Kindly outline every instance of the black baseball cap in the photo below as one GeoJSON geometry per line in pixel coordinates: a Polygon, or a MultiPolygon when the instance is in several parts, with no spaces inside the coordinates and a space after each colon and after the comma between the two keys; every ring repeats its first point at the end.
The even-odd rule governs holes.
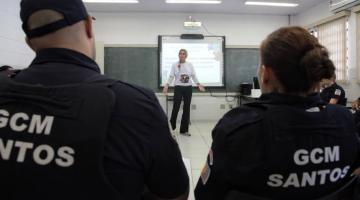
{"type": "Polygon", "coordinates": [[[89,16],[82,0],[21,0],[20,6],[21,8],[20,12],[20,16],[22,21],[22,27],[24,31],[28,38],[33,38],[42,36],[58,30],[67,26],[69,26],[87,18],[89,16]],[[31,15],[40,10],[53,10],[62,14],[64,18],[49,24],[30,30],[28,28],[28,20],[31,15]]]}

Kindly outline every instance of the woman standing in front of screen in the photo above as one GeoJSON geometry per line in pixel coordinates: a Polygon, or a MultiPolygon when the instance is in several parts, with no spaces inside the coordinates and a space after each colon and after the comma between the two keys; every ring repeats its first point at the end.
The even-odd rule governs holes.
{"type": "Polygon", "coordinates": [[[176,130],[176,122],[178,113],[182,99],[184,100],[183,111],[180,128],[180,134],[190,136],[188,129],[189,125],[190,113],[190,107],[192,95],[192,81],[198,86],[199,91],[205,91],[204,86],[200,84],[196,76],[194,68],[192,64],[186,61],[188,54],[186,49],[180,49],[179,54],[179,61],[173,64],[171,70],[168,80],[163,89],[163,94],[167,95],[169,85],[173,82],[175,77],[174,90],[174,102],[170,122],[172,130],[176,130]]]}

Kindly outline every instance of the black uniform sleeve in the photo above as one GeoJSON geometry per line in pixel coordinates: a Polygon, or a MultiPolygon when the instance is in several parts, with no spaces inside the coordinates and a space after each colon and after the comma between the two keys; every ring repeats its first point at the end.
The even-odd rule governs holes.
{"type": "Polygon", "coordinates": [[[175,141],[171,135],[167,120],[167,119],[155,96],[154,97],[156,100],[156,106],[152,112],[157,113],[160,115],[155,118],[159,121],[154,125],[155,136],[150,138],[151,164],[149,170],[149,174],[147,177],[147,184],[151,192],[162,198],[168,199],[177,197],[184,193],[188,190],[189,186],[189,180],[186,169],[184,165],[180,151],[178,145],[175,141]]]}
{"type": "MultiPolygon", "coordinates": [[[[262,119],[261,115],[249,108],[242,107],[231,110],[217,124],[212,133],[213,141],[211,149],[208,154],[207,161],[201,173],[201,176],[197,184],[195,191],[195,196],[197,200],[214,200],[225,199],[229,192],[234,189],[234,185],[240,182],[243,183],[249,180],[245,177],[250,177],[252,175],[232,177],[235,175],[234,171],[239,172],[238,166],[242,167],[247,164],[246,160],[249,158],[248,154],[249,146],[255,146],[254,149],[259,149],[258,142],[259,141],[257,137],[258,127],[255,123],[262,119]],[[242,127],[251,127],[251,130],[246,129],[242,127]],[[247,125],[254,124],[250,126],[247,125]]],[[[248,170],[239,170],[246,174],[248,170]]]]}
{"type": "Polygon", "coordinates": [[[221,124],[221,120],[214,129],[212,133],[213,137],[213,142],[210,150],[204,167],[203,168],[195,190],[195,198],[198,200],[215,200],[224,199],[228,191],[225,175],[225,149],[224,145],[225,141],[225,136],[220,128],[222,123],[221,124]]]}
{"type": "Polygon", "coordinates": [[[107,160],[105,167],[110,181],[121,194],[127,194],[123,199],[134,199],[135,194],[139,196],[143,191],[145,186],[150,192],[162,198],[174,198],[183,194],[187,191],[189,182],[187,173],[178,147],[171,135],[170,130],[168,126],[167,119],[154,94],[147,90],[129,85],[120,85],[112,86],[117,98],[117,100],[110,127],[107,145],[105,147],[105,152],[107,160]]]}
{"type": "Polygon", "coordinates": [[[357,137],[358,141],[358,156],[357,165],[360,169],[360,137],[357,137]]]}

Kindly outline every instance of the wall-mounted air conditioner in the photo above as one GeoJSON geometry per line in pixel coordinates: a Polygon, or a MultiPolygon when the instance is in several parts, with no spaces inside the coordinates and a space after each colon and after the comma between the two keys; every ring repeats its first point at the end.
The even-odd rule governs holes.
{"type": "Polygon", "coordinates": [[[330,0],[329,3],[330,11],[336,13],[341,11],[350,9],[352,7],[360,4],[360,0],[330,0]]]}

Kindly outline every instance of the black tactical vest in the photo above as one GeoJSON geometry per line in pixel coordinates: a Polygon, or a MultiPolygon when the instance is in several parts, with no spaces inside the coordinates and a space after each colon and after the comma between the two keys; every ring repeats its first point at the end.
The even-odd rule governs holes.
{"type": "Polygon", "coordinates": [[[119,195],[111,186],[105,176],[102,164],[104,144],[109,120],[115,100],[115,96],[109,87],[114,81],[105,81],[49,87],[20,84],[5,78],[0,78],[0,177],[1,199],[12,200],[28,199],[49,200],[110,199],[119,199],[119,195]]]}
{"type": "Polygon", "coordinates": [[[336,191],[350,181],[350,175],[359,158],[359,145],[351,115],[347,110],[335,105],[321,106],[305,109],[290,105],[273,105],[255,103],[247,105],[248,115],[236,119],[239,123],[244,122],[239,126],[226,130],[228,143],[228,153],[233,160],[226,160],[226,165],[230,168],[227,174],[234,192],[240,187],[241,192],[272,199],[306,199],[311,195],[314,199],[326,196],[336,191]],[[252,146],[249,152],[241,152],[242,147],[248,145],[252,146]],[[240,139],[246,135],[253,140],[240,139]]]}
{"type": "MultiPolygon", "coordinates": [[[[322,197],[314,199],[312,200],[360,200],[360,179],[357,177],[353,177],[350,181],[336,191],[322,197]]],[[[271,200],[271,198],[264,198],[254,195],[244,193],[234,190],[228,192],[227,197],[226,195],[225,200],[271,200]]]]}

